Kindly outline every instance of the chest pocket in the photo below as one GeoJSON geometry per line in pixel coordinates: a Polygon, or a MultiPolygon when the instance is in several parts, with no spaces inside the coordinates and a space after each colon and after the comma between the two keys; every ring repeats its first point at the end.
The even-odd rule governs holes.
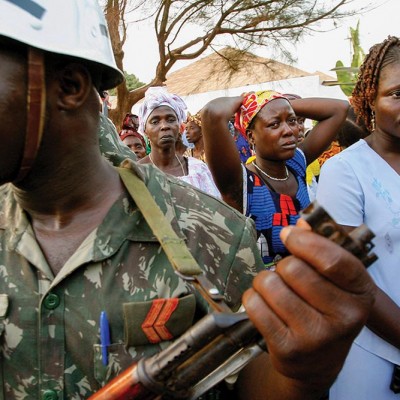
{"type": "Polygon", "coordinates": [[[101,388],[109,381],[142,357],[148,357],[168,346],[171,340],[178,337],[184,333],[193,323],[196,307],[196,302],[194,294],[190,294],[180,298],[156,299],[151,301],[126,303],[123,304],[124,334],[124,339],[122,344],[121,342],[111,343],[108,347],[108,360],[107,365],[103,365],[101,345],[97,344],[93,345],[94,355],[94,372],[95,378],[101,388]]]}
{"type": "MultiPolygon", "coordinates": [[[[4,319],[5,319],[7,314],[9,303],[8,295],[4,294],[0,294],[0,342],[2,347],[4,338],[3,337],[5,329],[4,319]]],[[[3,357],[2,353],[0,353],[0,400],[2,400],[5,398],[4,391],[4,387],[3,366],[2,357],[3,357]]]]}
{"type": "Polygon", "coordinates": [[[169,341],[181,335],[192,325],[195,312],[196,303],[194,294],[190,294],[180,298],[157,299],[147,302],[127,303],[123,304],[124,323],[125,331],[125,343],[128,347],[133,346],[138,346],[150,344],[156,344],[165,341],[169,341]]]}

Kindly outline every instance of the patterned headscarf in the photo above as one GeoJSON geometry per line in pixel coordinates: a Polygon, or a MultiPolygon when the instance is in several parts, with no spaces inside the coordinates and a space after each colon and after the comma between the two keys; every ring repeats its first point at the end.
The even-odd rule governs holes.
{"type": "Polygon", "coordinates": [[[180,126],[186,119],[186,113],[187,107],[185,103],[182,98],[175,94],[169,93],[165,87],[162,87],[150,87],[146,92],[144,101],[141,105],[139,111],[139,125],[138,132],[144,135],[145,131],[145,127],[147,120],[149,116],[155,108],[162,106],[168,106],[173,109],[177,116],[179,124],[180,126]]]}
{"type": "Polygon", "coordinates": [[[138,116],[134,114],[130,113],[127,113],[124,118],[122,124],[122,128],[125,129],[132,129],[136,131],[137,130],[138,120],[138,116]]]}
{"type": "Polygon", "coordinates": [[[127,137],[131,136],[140,139],[141,142],[144,148],[146,149],[146,143],[144,137],[139,133],[133,130],[129,129],[123,129],[119,134],[120,138],[122,141],[127,137]]]}
{"type": "Polygon", "coordinates": [[[278,92],[270,90],[265,91],[251,92],[245,95],[241,106],[239,110],[235,115],[235,127],[240,131],[243,136],[247,138],[246,131],[248,127],[253,119],[262,108],[269,102],[274,99],[281,98],[287,99],[285,96],[278,92]]]}
{"type": "Polygon", "coordinates": [[[187,119],[187,123],[190,122],[194,122],[196,124],[200,127],[202,126],[201,117],[199,112],[193,115],[189,112],[188,111],[187,119]]]}

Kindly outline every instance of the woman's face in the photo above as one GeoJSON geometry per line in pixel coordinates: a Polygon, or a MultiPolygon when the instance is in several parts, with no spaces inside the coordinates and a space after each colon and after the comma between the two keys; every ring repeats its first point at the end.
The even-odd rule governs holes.
{"type": "Polygon", "coordinates": [[[249,130],[249,139],[255,145],[257,153],[261,158],[276,160],[285,160],[293,157],[297,144],[299,132],[299,128],[296,116],[289,102],[284,99],[274,99],[265,105],[260,111],[255,118],[253,129],[249,130]]]}
{"type": "Polygon", "coordinates": [[[299,129],[298,140],[298,144],[302,142],[305,138],[305,118],[303,117],[297,117],[298,129],[299,129]]]}
{"type": "Polygon", "coordinates": [[[377,94],[373,105],[375,113],[376,132],[390,137],[400,138],[400,62],[395,62],[388,65],[381,71],[379,79],[377,94]]]}
{"type": "Polygon", "coordinates": [[[154,109],[147,119],[145,127],[145,131],[152,145],[158,147],[168,147],[172,146],[175,147],[175,143],[178,137],[180,128],[177,116],[173,109],[168,106],[161,106],[154,109]]]}
{"type": "Polygon", "coordinates": [[[187,123],[186,128],[186,137],[189,143],[193,143],[195,144],[202,136],[202,132],[200,127],[195,122],[191,121],[187,123]]]}
{"type": "Polygon", "coordinates": [[[130,151],[134,152],[137,157],[138,160],[145,157],[146,155],[146,150],[142,143],[142,142],[138,137],[132,136],[128,136],[122,141],[132,150],[130,151]]]}

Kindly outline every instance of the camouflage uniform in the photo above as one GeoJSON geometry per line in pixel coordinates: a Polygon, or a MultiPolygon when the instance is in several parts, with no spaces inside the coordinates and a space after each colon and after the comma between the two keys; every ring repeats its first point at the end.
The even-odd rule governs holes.
{"type": "Polygon", "coordinates": [[[112,121],[107,118],[104,114],[100,114],[100,118],[99,129],[98,133],[100,150],[102,155],[111,162],[114,166],[119,166],[121,162],[127,158],[136,161],[137,159],[135,153],[119,139],[119,135],[112,121]]]}
{"type": "MultiPolygon", "coordinates": [[[[159,244],[129,195],[125,193],[113,205],[99,227],[90,234],[55,278],[35,238],[26,214],[15,201],[9,184],[0,189],[0,307],[1,357],[0,398],[13,399],[81,399],[87,397],[136,360],[154,353],[167,346],[173,338],[179,336],[189,325],[208,311],[204,301],[190,287],[175,274],[159,244]],[[99,334],[99,317],[102,310],[107,313],[110,325],[111,341],[108,364],[103,366],[99,334]],[[158,306],[159,328],[144,323],[158,306]],[[167,310],[174,301],[175,311],[167,310]]],[[[257,271],[262,270],[263,266],[256,245],[253,223],[223,203],[172,177],[166,176],[150,165],[139,165],[127,163],[143,180],[178,235],[184,238],[190,250],[210,279],[225,296],[229,306],[236,310],[240,305],[242,292],[249,286],[257,271]]]]}

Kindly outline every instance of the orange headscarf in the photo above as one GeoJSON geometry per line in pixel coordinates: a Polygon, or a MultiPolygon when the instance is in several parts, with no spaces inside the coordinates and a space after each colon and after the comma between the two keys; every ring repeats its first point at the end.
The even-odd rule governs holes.
{"type": "Polygon", "coordinates": [[[235,115],[235,127],[241,132],[244,137],[247,137],[246,132],[247,129],[253,119],[262,108],[269,102],[274,99],[283,98],[289,101],[285,96],[278,92],[270,90],[264,90],[266,91],[251,92],[245,95],[241,106],[239,110],[235,115]]]}
{"type": "Polygon", "coordinates": [[[187,115],[187,119],[186,123],[191,122],[193,122],[201,128],[202,126],[201,117],[199,112],[193,115],[189,111],[187,115]]]}

